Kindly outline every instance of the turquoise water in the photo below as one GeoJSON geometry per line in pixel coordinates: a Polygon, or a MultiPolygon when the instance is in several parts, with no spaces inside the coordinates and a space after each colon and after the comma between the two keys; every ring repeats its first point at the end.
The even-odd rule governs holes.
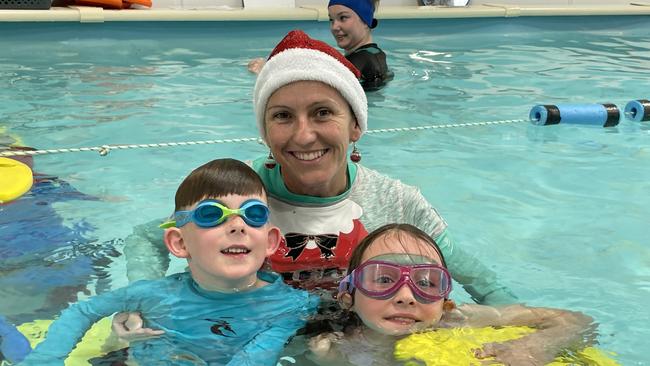
{"type": "MultiPolygon", "coordinates": [[[[364,136],[360,143],[364,164],[418,186],[447,220],[456,240],[498,272],[505,283],[527,304],[581,310],[600,322],[599,348],[616,352],[623,365],[645,365],[645,339],[650,336],[650,319],[646,304],[650,302],[650,258],[647,224],[650,213],[650,125],[624,121],[610,129],[567,125],[540,127],[525,122],[395,133],[377,133],[364,136]]],[[[256,137],[251,101],[254,78],[244,67],[250,58],[265,55],[289,29],[301,28],[315,37],[332,42],[325,23],[216,23],[0,24],[0,126],[24,144],[40,148],[54,148],[256,137]]],[[[650,66],[649,22],[647,17],[559,18],[382,21],[374,37],[386,51],[396,78],[384,90],[370,95],[369,129],[524,119],[534,104],[613,102],[622,108],[629,99],[649,98],[647,70],[650,66]]],[[[60,226],[76,232],[76,239],[35,256],[27,255],[26,266],[64,267],[74,261],[93,259],[92,271],[79,278],[88,285],[69,289],[76,298],[127,284],[121,241],[135,225],[168,215],[173,208],[173,195],[180,180],[193,168],[215,157],[253,158],[266,152],[262,145],[249,143],[113,151],[103,158],[95,152],[44,155],[36,158],[36,170],[62,178],[80,191],[100,200],[58,200],[50,205],[61,218],[60,226]]],[[[26,321],[38,315],[24,306],[25,299],[39,297],[19,285],[1,290],[1,312],[26,321]]],[[[18,266],[7,257],[0,265],[2,276],[11,275],[18,266]]],[[[45,305],[58,311],[51,297],[37,299],[45,305]]],[[[453,297],[461,301],[469,299],[458,286],[453,297]]],[[[1,208],[0,215],[16,215],[11,205],[1,208]]]]}

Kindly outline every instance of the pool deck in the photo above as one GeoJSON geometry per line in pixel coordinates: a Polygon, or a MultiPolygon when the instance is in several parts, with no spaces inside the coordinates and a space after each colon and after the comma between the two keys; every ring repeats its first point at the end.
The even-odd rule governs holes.
{"type": "MultiPolygon", "coordinates": [[[[304,5],[293,8],[238,8],[223,6],[216,9],[184,9],[144,8],[120,10],[107,10],[96,7],[70,6],[66,7],[54,7],[49,10],[0,10],[0,22],[75,22],[88,23],[124,21],[233,21],[298,20],[329,21],[326,6],[304,5]]],[[[650,15],[650,1],[638,1],[622,4],[602,5],[598,4],[582,5],[550,4],[514,4],[485,1],[465,7],[411,6],[380,6],[375,16],[379,19],[465,18],[503,17],[556,16],[650,15]]]]}

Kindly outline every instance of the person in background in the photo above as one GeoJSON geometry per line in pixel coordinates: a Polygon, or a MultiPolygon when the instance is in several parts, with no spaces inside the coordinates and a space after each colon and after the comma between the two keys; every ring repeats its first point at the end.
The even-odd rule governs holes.
{"type": "MultiPolygon", "coordinates": [[[[510,340],[485,344],[472,355],[479,360],[494,357],[491,361],[511,365],[545,365],[552,361],[560,352],[568,347],[583,346],[594,329],[592,318],[581,313],[557,309],[512,305],[500,307],[466,304],[458,307],[449,299],[452,283],[442,252],[433,239],[424,232],[409,224],[387,224],[370,233],[356,248],[351,258],[347,276],[341,281],[337,298],[340,306],[350,312],[347,316],[348,327],[342,332],[320,334],[310,340],[311,359],[321,365],[377,365],[392,359],[395,342],[416,333],[419,348],[437,360],[448,353],[439,346],[427,345],[424,331],[441,328],[522,327],[520,336],[510,340]]],[[[462,330],[449,336],[462,337],[462,330]]],[[[449,347],[458,346],[453,342],[446,342],[449,347]]]]}
{"type": "Polygon", "coordinates": [[[231,159],[216,159],[197,168],[182,183],[176,191],[174,217],[164,224],[164,241],[171,254],[187,260],[190,271],[151,281],[141,281],[72,305],[49,327],[47,337],[23,361],[23,365],[61,365],[88,329],[97,321],[116,312],[136,311],[141,313],[146,326],[158,329],[150,338],[130,341],[129,359],[144,365],[154,361],[159,365],[199,364],[242,365],[275,365],[285,344],[316,310],[319,300],[317,296],[287,286],[277,274],[260,270],[265,259],[277,249],[280,239],[279,229],[270,224],[265,189],[258,175],[247,164],[231,159]]]}
{"type": "MultiPolygon", "coordinates": [[[[361,73],[360,81],[364,91],[371,91],[378,90],[394,77],[393,72],[389,70],[386,60],[386,55],[373,40],[372,31],[379,22],[373,16],[379,4],[379,0],[330,0],[328,6],[328,10],[330,25],[330,30],[338,46],[344,50],[345,56],[361,73]]],[[[258,58],[249,62],[248,69],[252,72],[258,74],[266,61],[262,58],[258,58]]]]}
{"type": "Polygon", "coordinates": [[[386,55],[373,40],[372,31],[377,25],[379,21],[372,17],[379,4],[379,0],[330,0],[328,6],[328,10],[331,32],[335,39],[338,46],[345,51],[345,56],[361,73],[361,83],[365,91],[377,90],[393,78],[393,73],[387,68],[386,55]]]}

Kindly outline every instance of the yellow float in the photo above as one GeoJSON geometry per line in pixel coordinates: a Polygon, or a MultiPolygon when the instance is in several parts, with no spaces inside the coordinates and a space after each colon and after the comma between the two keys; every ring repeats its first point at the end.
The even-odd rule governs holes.
{"type": "MultiPolygon", "coordinates": [[[[497,343],[517,339],[536,330],[532,328],[519,326],[509,326],[500,328],[487,327],[481,328],[452,328],[413,334],[398,341],[395,346],[394,357],[399,361],[404,362],[404,366],[420,365],[424,362],[425,366],[481,365],[481,361],[475,358],[473,350],[481,347],[486,343],[497,343]]],[[[546,366],[577,365],[602,366],[621,366],[603,351],[593,347],[588,347],[575,353],[558,356],[554,361],[546,366]]]]}
{"type": "MultiPolygon", "coordinates": [[[[119,345],[109,345],[107,342],[111,333],[111,318],[105,318],[95,324],[85,335],[65,361],[65,366],[82,366],[89,365],[88,360],[92,358],[101,356],[109,352],[120,348],[119,345]]],[[[46,337],[48,327],[54,320],[35,320],[36,321],[22,324],[16,328],[29,340],[32,349],[46,337]]]]}
{"type": "Polygon", "coordinates": [[[28,191],[31,187],[33,183],[33,179],[32,170],[26,164],[10,158],[0,157],[0,204],[11,201],[19,197],[28,191]]]}

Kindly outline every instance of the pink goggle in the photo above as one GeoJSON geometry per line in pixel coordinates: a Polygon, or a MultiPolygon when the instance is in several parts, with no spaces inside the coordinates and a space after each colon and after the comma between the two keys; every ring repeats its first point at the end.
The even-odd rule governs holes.
{"type": "Polygon", "coordinates": [[[436,264],[399,265],[394,263],[376,260],[371,260],[359,266],[344,278],[339,285],[339,294],[343,292],[351,293],[356,288],[366,296],[377,299],[387,299],[392,297],[404,284],[408,285],[419,302],[426,303],[434,302],[447,297],[451,290],[451,277],[447,269],[436,264]]]}

